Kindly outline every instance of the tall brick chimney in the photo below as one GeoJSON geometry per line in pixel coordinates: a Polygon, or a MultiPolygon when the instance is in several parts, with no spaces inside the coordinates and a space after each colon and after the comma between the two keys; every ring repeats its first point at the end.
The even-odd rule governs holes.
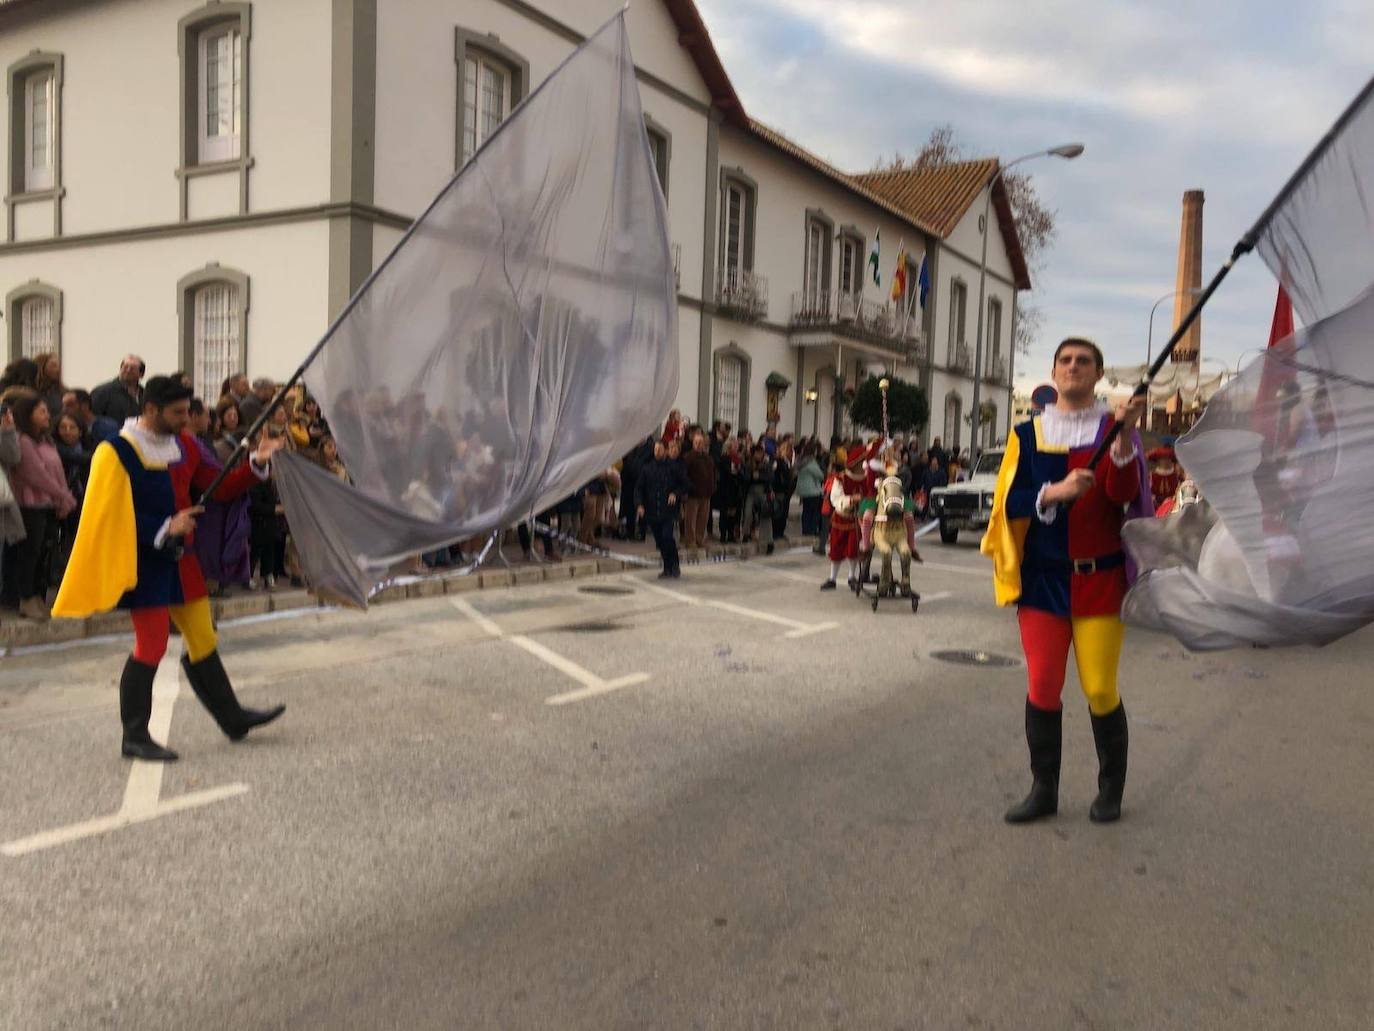
{"type": "MultiPolygon", "coordinates": [[[[1183,195],[1182,216],[1177,273],[1173,327],[1175,331],[1197,298],[1190,292],[1201,288],[1201,273],[1204,192],[1200,190],[1188,190],[1183,195]]],[[[1198,317],[1172,353],[1173,363],[1192,363],[1200,360],[1201,340],[1201,318],[1198,317]]]]}

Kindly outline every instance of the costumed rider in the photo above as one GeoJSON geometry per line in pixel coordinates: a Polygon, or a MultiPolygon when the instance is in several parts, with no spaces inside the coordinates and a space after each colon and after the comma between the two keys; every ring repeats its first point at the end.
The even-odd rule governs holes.
{"type": "Polygon", "coordinates": [[[864,498],[869,474],[867,464],[877,451],[876,442],[868,448],[855,448],[852,453],[840,451],[838,456],[844,464],[844,472],[835,478],[829,496],[832,509],[828,556],[831,564],[829,577],[821,586],[822,590],[834,590],[841,560],[847,562],[849,587],[853,588],[858,581],[858,562],[860,540],[859,507],[864,498]]]}
{"type": "MultiPolygon", "coordinates": [[[[159,761],[176,761],[177,753],[156,743],[148,733],[155,673],[168,645],[169,623],[175,623],[184,640],[183,668],[195,694],[230,740],[239,741],[252,729],[279,717],[284,705],[260,711],[240,706],[219,657],[206,586],[192,546],[196,519],[202,510],[192,504],[192,495],[208,488],[218,471],[203,460],[192,436],[186,432],[192,391],[176,379],[156,375],[145,385],[142,415],[128,419],[118,437],[99,446],[93,455],[83,511],[69,564],[53,609],[54,617],[81,618],[117,607],[130,611],[136,642],[120,679],[120,707],[123,726],[122,753],[125,757],[159,761]]],[[[226,476],[213,498],[228,503],[268,476],[270,459],[284,439],[266,437],[251,459],[226,476]]]]}
{"type": "Polygon", "coordinates": [[[1103,354],[1093,342],[1069,337],[1056,348],[1051,375],[1060,397],[1040,415],[1015,427],[1009,439],[995,489],[993,510],[981,550],[993,560],[997,604],[1016,605],[1029,682],[1024,718],[1033,783],[1027,798],[1006,813],[1008,823],[1026,822],[1057,813],[1062,734],[1061,696],[1069,647],[1073,646],[1079,678],[1088,702],[1099,765],[1098,792],[1088,814],[1095,823],[1119,819],[1127,766],[1128,727],[1116,680],[1124,628],[1119,613],[1129,583],[1120,530],[1125,519],[1151,515],[1148,476],[1136,427],[1144,410],[1144,398],[1134,398],[1116,411],[1123,430],[1094,470],[1086,467],[1114,421],[1112,413],[1094,399],[1094,389],[1103,372],[1103,354]]]}
{"type": "MultiPolygon", "coordinates": [[[[879,510],[879,495],[883,484],[889,479],[896,478],[900,467],[892,441],[888,440],[876,444],[884,449],[880,457],[868,460],[864,494],[859,506],[860,536],[860,560],[870,555],[874,547],[874,522],[884,522],[886,518],[879,510]]],[[[920,557],[916,547],[916,525],[914,501],[904,490],[904,519],[908,544],[913,553],[920,557]]]]}

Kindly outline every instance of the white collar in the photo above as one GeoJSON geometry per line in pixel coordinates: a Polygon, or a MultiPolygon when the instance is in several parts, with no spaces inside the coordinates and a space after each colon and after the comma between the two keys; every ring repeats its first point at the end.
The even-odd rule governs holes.
{"type": "Polygon", "coordinates": [[[145,428],[138,417],[131,417],[125,421],[121,434],[133,444],[145,464],[158,465],[171,465],[182,460],[183,456],[179,440],[175,435],[154,433],[145,428]]]}
{"type": "Polygon", "coordinates": [[[1057,405],[1046,408],[1041,416],[1041,434],[1044,441],[1052,446],[1072,448],[1090,446],[1096,439],[1099,425],[1108,408],[1099,402],[1082,409],[1068,410],[1060,409],[1057,405]]]}

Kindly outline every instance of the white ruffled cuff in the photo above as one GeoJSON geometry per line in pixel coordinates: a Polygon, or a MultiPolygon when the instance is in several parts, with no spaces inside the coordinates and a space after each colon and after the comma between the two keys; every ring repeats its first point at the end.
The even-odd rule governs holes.
{"type": "Polygon", "coordinates": [[[1059,508],[1057,503],[1046,507],[1044,503],[1044,495],[1050,485],[1048,482],[1043,484],[1036,496],[1035,511],[1036,516],[1042,524],[1051,524],[1057,516],[1059,508]]]}
{"type": "Polygon", "coordinates": [[[171,517],[168,517],[164,522],[155,536],[153,544],[155,549],[161,550],[164,546],[170,531],[171,517]]]}
{"type": "Polygon", "coordinates": [[[1133,441],[1129,452],[1124,458],[1117,458],[1115,444],[1109,451],[1110,456],[1114,465],[1120,469],[1132,463],[1136,456],[1137,450],[1133,441]]]}

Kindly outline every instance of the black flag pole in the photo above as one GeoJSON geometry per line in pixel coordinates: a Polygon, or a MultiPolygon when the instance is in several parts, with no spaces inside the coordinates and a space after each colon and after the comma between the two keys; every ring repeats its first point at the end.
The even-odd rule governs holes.
{"type": "MultiPolygon", "coordinates": [[[[1374,95],[1374,78],[1371,78],[1313,148],[1247,233],[1236,243],[1231,254],[1179,324],[1132,394],[1133,398],[1147,395],[1150,386],[1179,342],[1199,316],[1203,308],[1240,257],[1252,251],[1273,219],[1355,116],[1374,95]]],[[[1114,422],[1093,456],[1088,468],[1095,469],[1121,431],[1121,423],[1114,422]]]]}

